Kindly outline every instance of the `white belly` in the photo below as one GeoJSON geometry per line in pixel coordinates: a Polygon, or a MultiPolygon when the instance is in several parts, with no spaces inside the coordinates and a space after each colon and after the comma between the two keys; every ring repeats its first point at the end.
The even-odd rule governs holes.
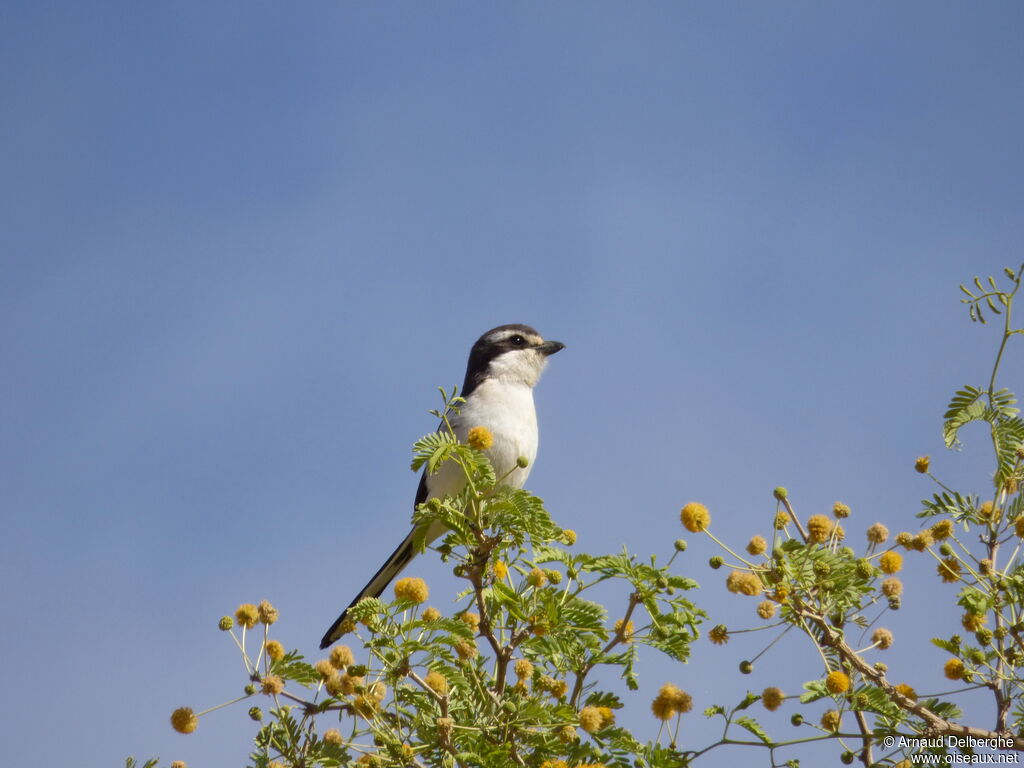
{"type": "MultiPolygon", "coordinates": [[[[488,379],[480,384],[471,394],[458,415],[451,420],[456,435],[461,442],[465,442],[469,430],[476,426],[486,426],[494,436],[493,446],[486,452],[499,479],[511,472],[502,483],[519,489],[525,483],[537,454],[538,434],[532,388],[522,384],[513,384],[494,379],[488,379]],[[525,456],[529,462],[526,468],[516,468],[517,458],[525,456]]],[[[459,493],[465,484],[463,469],[453,462],[446,462],[436,474],[426,478],[430,497],[441,497],[459,493]]]]}

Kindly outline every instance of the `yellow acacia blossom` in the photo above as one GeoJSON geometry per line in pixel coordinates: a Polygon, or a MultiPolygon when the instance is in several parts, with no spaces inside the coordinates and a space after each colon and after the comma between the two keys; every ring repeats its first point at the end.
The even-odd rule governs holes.
{"type": "Polygon", "coordinates": [[[867,529],[867,538],[869,542],[876,544],[884,543],[889,538],[889,531],[887,527],[880,523],[876,522],[867,529]]]}
{"type": "Polygon", "coordinates": [[[172,714],[170,720],[175,731],[184,734],[189,734],[195,731],[198,726],[198,718],[190,707],[182,707],[175,710],[172,714]]]}
{"type": "Polygon", "coordinates": [[[834,670],[827,675],[825,681],[825,685],[828,691],[834,695],[846,692],[850,686],[850,680],[847,674],[838,670],[834,670]]]}
{"type": "Polygon", "coordinates": [[[405,577],[397,581],[394,586],[394,592],[397,599],[403,599],[417,604],[421,604],[426,601],[429,596],[429,589],[426,583],[422,578],[416,577],[405,577]]]}
{"type": "Polygon", "coordinates": [[[879,566],[883,572],[890,574],[894,574],[902,569],[903,560],[901,555],[897,552],[891,550],[883,553],[879,558],[879,566]]]}
{"type": "Polygon", "coordinates": [[[959,680],[963,678],[965,670],[965,666],[962,660],[954,657],[949,659],[944,666],[944,673],[947,678],[951,680],[959,680]]]}
{"type": "Polygon", "coordinates": [[[767,687],[762,693],[761,698],[763,706],[769,711],[775,711],[780,707],[785,697],[782,691],[776,687],[767,687]]]}
{"type": "Polygon", "coordinates": [[[752,537],[748,543],[746,549],[750,555],[755,556],[762,554],[767,550],[767,542],[764,537],[757,535],[752,537]]]}
{"type": "Polygon", "coordinates": [[[937,572],[944,583],[952,583],[960,580],[960,575],[962,571],[961,562],[954,557],[946,557],[940,561],[937,567],[937,572]]]}
{"type": "Polygon", "coordinates": [[[729,639],[729,635],[726,625],[720,623],[711,629],[708,634],[709,640],[714,644],[719,645],[723,645],[727,643],[729,639]]]}
{"type": "Polygon", "coordinates": [[[893,645],[894,639],[894,635],[890,630],[883,628],[877,628],[872,635],[872,642],[881,649],[888,649],[893,645]]]}
{"type": "Polygon", "coordinates": [[[469,446],[475,450],[484,451],[492,447],[494,440],[492,432],[485,426],[475,426],[469,430],[467,437],[467,442],[469,446]]]}
{"type": "Polygon", "coordinates": [[[235,617],[239,624],[247,629],[251,629],[255,626],[259,619],[259,613],[257,607],[252,604],[247,603],[239,606],[235,613],[235,617]]]}
{"type": "Polygon", "coordinates": [[[680,513],[681,522],[688,531],[695,533],[700,532],[706,529],[710,523],[710,515],[708,510],[704,505],[697,502],[690,502],[683,506],[680,513]]]}
{"type": "Polygon", "coordinates": [[[833,528],[833,523],[827,516],[820,514],[810,516],[807,522],[808,537],[812,542],[821,543],[825,542],[829,537],[833,528]]]}
{"type": "Polygon", "coordinates": [[[730,592],[752,596],[762,593],[763,585],[759,577],[755,573],[734,570],[728,576],[726,582],[727,588],[730,592]]]}

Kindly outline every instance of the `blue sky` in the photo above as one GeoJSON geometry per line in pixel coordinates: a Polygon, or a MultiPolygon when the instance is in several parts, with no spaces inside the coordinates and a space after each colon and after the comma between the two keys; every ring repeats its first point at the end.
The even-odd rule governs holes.
{"type": "MultiPolygon", "coordinates": [[[[270,598],[282,611],[279,639],[312,655],[322,631],[404,532],[417,479],[408,469],[409,444],[433,427],[436,387],[461,382],[468,346],[491,325],[523,321],[566,343],[537,390],[542,449],[530,484],[588,551],[670,552],[680,504],[699,498],[735,542],[768,528],[772,486],[786,484],[804,515],[849,502],[856,536],[876,519],[907,529],[928,486],[911,468],[920,453],[965,491],[984,493],[987,454],[979,432],[962,455],[942,450],[938,422],[953,387],[986,379],[997,335],[967,322],[956,284],[1024,260],[1024,109],[1020,97],[1024,11],[1018,3],[506,3],[52,3],[9,3],[0,14],[0,260],[1,409],[0,570],[8,619],[0,644],[8,665],[3,712],[10,764],[37,763],[42,743],[86,766],[119,765],[127,754],[187,760],[192,767],[241,763],[252,728],[242,707],[213,714],[188,738],[172,733],[166,717],[179,704],[203,708],[228,698],[242,685],[242,667],[215,620],[241,602],[270,598]]],[[[666,678],[692,691],[700,708],[779,681],[810,678],[806,645],[775,652],[747,679],[733,670],[762,640],[696,648],[699,663],[680,667],[649,657],[634,723],[641,736],[654,737],[646,701],[666,678]]],[[[942,654],[922,641],[957,616],[924,561],[908,579],[907,611],[886,620],[900,639],[889,660],[918,690],[938,690],[942,654]]],[[[679,567],[706,586],[696,598],[719,620],[753,623],[751,607],[726,594],[705,561],[714,550],[696,539],[679,567]]],[[[1002,382],[1020,389],[1021,349],[1007,357],[1002,382]]],[[[419,569],[443,594],[443,568],[427,563],[419,569]]]]}

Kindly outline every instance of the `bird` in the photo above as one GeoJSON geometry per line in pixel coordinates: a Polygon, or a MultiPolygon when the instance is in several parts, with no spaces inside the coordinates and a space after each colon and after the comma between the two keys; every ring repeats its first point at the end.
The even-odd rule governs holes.
{"type": "MultiPolygon", "coordinates": [[[[487,330],[472,346],[460,395],[465,401],[448,419],[457,440],[466,442],[469,430],[477,426],[487,427],[493,435],[493,444],[485,451],[501,483],[518,489],[523,486],[533,465],[538,446],[538,431],[533,391],[550,357],[565,347],[562,342],[545,339],[529,325],[507,324],[487,330]],[[520,466],[519,457],[526,457],[525,466],[520,466]]],[[[415,541],[419,532],[415,526],[402,542],[324,634],[319,647],[324,650],[340,638],[342,625],[350,609],[366,597],[378,597],[417,554],[415,541]]],[[[413,508],[431,499],[457,495],[467,482],[462,468],[455,462],[443,462],[436,473],[430,475],[425,468],[421,476],[413,508]]],[[[423,540],[427,545],[448,530],[441,521],[433,521],[427,529],[423,540]]]]}

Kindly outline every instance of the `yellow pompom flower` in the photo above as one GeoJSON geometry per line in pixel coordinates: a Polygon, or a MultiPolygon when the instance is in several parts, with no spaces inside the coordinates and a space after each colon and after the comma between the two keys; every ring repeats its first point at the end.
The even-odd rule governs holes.
{"type": "Polygon", "coordinates": [[[394,592],[397,599],[402,599],[407,600],[416,604],[421,604],[426,601],[429,596],[429,589],[424,580],[418,577],[407,577],[398,580],[394,586],[394,592]]]}
{"type": "Polygon", "coordinates": [[[883,543],[889,538],[889,531],[887,527],[880,523],[875,523],[867,529],[867,538],[870,543],[878,544],[883,543]]]}
{"type": "Polygon", "coordinates": [[[692,707],[692,699],[688,694],[672,684],[668,683],[661,688],[657,697],[652,701],[651,708],[652,712],[657,719],[664,721],[668,720],[675,714],[688,712],[692,707]]]}
{"type": "Polygon", "coordinates": [[[834,503],[833,514],[837,519],[842,519],[848,517],[851,512],[850,506],[838,501],[834,503]]]}
{"type": "Polygon", "coordinates": [[[614,629],[615,633],[621,635],[624,641],[629,642],[633,639],[635,632],[634,623],[630,620],[624,624],[622,619],[620,619],[615,621],[614,629]]]}
{"type": "Polygon", "coordinates": [[[907,550],[911,549],[913,542],[913,535],[908,532],[901,532],[896,536],[895,543],[907,550]]]}
{"type": "Polygon", "coordinates": [[[587,706],[581,710],[579,716],[581,728],[588,733],[594,734],[601,730],[603,726],[604,719],[598,707],[592,706],[587,706]]]}
{"type": "Polygon", "coordinates": [[[937,567],[937,572],[944,583],[952,583],[960,580],[960,576],[962,569],[961,562],[954,557],[946,557],[940,561],[937,567]]]}
{"type": "Polygon", "coordinates": [[[907,684],[903,683],[900,683],[894,686],[896,691],[905,697],[913,701],[917,701],[917,695],[915,690],[907,684]]]}
{"type": "Polygon", "coordinates": [[[462,640],[455,644],[455,650],[459,657],[464,661],[476,658],[479,654],[479,650],[474,642],[462,640]]]}
{"type": "Polygon", "coordinates": [[[422,619],[427,622],[432,622],[437,620],[441,615],[439,610],[433,607],[428,607],[423,611],[422,615],[422,619]]]}
{"type": "Polygon", "coordinates": [[[775,603],[769,600],[764,600],[757,606],[757,614],[764,620],[770,619],[775,615],[777,608],[775,603]]]}
{"type": "Polygon", "coordinates": [[[951,680],[959,680],[963,678],[965,670],[965,666],[962,660],[954,657],[949,659],[944,666],[944,671],[945,677],[951,680]]]}
{"type": "Polygon", "coordinates": [[[324,742],[336,746],[340,746],[343,742],[343,738],[339,730],[334,728],[324,731],[322,738],[324,742]]]}
{"type": "Polygon", "coordinates": [[[460,620],[471,628],[475,632],[479,632],[480,617],[477,613],[466,611],[459,615],[460,620]]]}
{"type": "Polygon", "coordinates": [[[283,679],[276,675],[266,675],[261,682],[261,692],[268,695],[275,695],[280,693],[283,691],[285,684],[283,679]]]}
{"type": "Polygon", "coordinates": [[[496,580],[500,581],[504,581],[508,576],[509,571],[507,566],[504,562],[499,560],[494,562],[492,569],[496,580]]]}
{"type": "Polygon", "coordinates": [[[352,651],[348,646],[343,645],[339,645],[332,648],[329,657],[329,662],[336,670],[342,670],[355,663],[354,655],[352,651]]]}
{"type": "Polygon", "coordinates": [[[918,457],[915,461],[915,470],[919,473],[925,474],[929,471],[930,460],[930,456],[924,456],[918,457]]]}
{"type": "Polygon", "coordinates": [[[175,710],[172,714],[170,720],[175,731],[184,734],[189,734],[195,731],[198,726],[198,718],[190,707],[182,707],[175,710]]]}
{"type": "Polygon", "coordinates": [[[872,635],[872,643],[877,645],[881,649],[888,649],[893,645],[894,639],[894,635],[890,630],[883,628],[877,628],[872,635]]]}
{"type": "Polygon", "coordinates": [[[821,514],[817,514],[810,517],[807,522],[808,537],[812,542],[821,543],[825,542],[829,537],[832,531],[833,523],[829,518],[821,514]]]}
{"type": "Polygon", "coordinates": [[[846,692],[850,686],[850,679],[844,672],[836,670],[829,673],[825,680],[825,685],[828,691],[834,695],[837,695],[846,692]]]}
{"type": "Polygon", "coordinates": [[[685,528],[691,532],[695,533],[703,531],[710,525],[710,514],[708,510],[704,505],[697,502],[691,502],[683,506],[680,513],[680,519],[685,528]]]}
{"type": "Polygon", "coordinates": [[[776,513],[773,523],[775,530],[781,530],[783,529],[793,520],[786,510],[781,510],[776,513]]]}
{"type": "Polygon", "coordinates": [[[746,547],[747,551],[750,555],[755,556],[762,554],[767,550],[767,542],[764,537],[758,535],[751,538],[746,547]]]}
{"type": "Polygon", "coordinates": [[[664,697],[671,701],[674,708],[677,712],[683,714],[691,711],[693,702],[691,695],[685,691],[671,684],[666,684],[659,690],[659,695],[664,697]]]}
{"type": "Polygon", "coordinates": [[[769,711],[775,711],[780,707],[785,697],[784,693],[778,687],[767,687],[762,693],[761,698],[763,706],[769,711]]]}
{"type": "Polygon", "coordinates": [[[285,650],[282,644],[278,641],[274,640],[270,640],[266,644],[265,650],[268,657],[273,661],[278,661],[285,656],[285,650]]]}
{"type": "Polygon", "coordinates": [[[334,667],[329,659],[321,659],[315,663],[314,668],[322,679],[326,681],[335,676],[337,671],[334,667]]]}
{"type": "Polygon", "coordinates": [[[251,629],[255,626],[259,619],[259,613],[257,607],[252,604],[247,603],[239,606],[235,613],[235,618],[240,625],[247,629],[251,629]]]}
{"type": "Polygon", "coordinates": [[[987,621],[987,617],[984,615],[979,615],[971,613],[964,613],[961,620],[964,629],[971,632],[976,632],[980,630],[987,621]]]}
{"type": "Polygon", "coordinates": [[[656,697],[651,704],[651,710],[654,716],[658,719],[664,721],[671,719],[674,715],[675,711],[670,702],[665,700],[660,697],[656,697]]]}
{"type": "Polygon", "coordinates": [[[358,715],[367,720],[373,719],[379,706],[379,701],[373,697],[366,695],[359,695],[353,699],[352,703],[353,709],[358,715]]]}
{"type": "Polygon", "coordinates": [[[952,521],[947,519],[939,521],[932,526],[931,531],[933,537],[937,540],[941,541],[949,538],[954,533],[954,527],[952,521]]]}
{"type": "Polygon", "coordinates": [[[268,600],[262,600],[257,607],[260,622],[266,625],[270,625],[276,622],[280,614],[268,600]]]}
{"type": "Polygon", "coordinates": [[[534,666],[528,659],[518,659],[513,668],[517,678],[521,680],[532,677],[534,670],[534,666]]]}
{"type": "Polygon", "coordinates": [[[732,571],[727,578],[726,583],[727,588],[730,592],[752,596],[760,594],[763,590],[763,585],[759,577],[754,573],[739,571],[732,571]]]}
{"type": "Polygon", "coordinates": [[[901,581],[895,577],[891,577],[884,580],[881,584],[881,591],[888,597],[892,597],[899,596],[903,591],[903,586],[901,581]]]}
{"type": "Polygon", "coordinates": [[[176,760],[171,762],[169,768],[188,768],[186,761],[176,760]]]}
{"type": "Polygon", "coordinates": [[[432,669],[424,678],[424,683],[437,694],[444,695],[448,693],[448,682],[446,677],[441,673],[432,669]]]}
{"type": "Polygon", "coordinates": [[[827,710],[822,716],[820,722],[821,726],[824,730],[829,731],[834,733],[839,731],[841,724],[841,716],[839,712],[835,710],[827,710]]]}
{"type": "Polygon", "coordinates": [[[728,631],[726,625],[720,623],[711,629],[708,634],[709,640],[714,644],[719,645],[723,645],[727,643],[729,639],[728,631]]]}
{"type": "Polygon", "coordinates": [[[1024,538],[1024,516],[1019,516],[1014,521],[1014,529],[1016,536],[1020,538],[1024,538]]]}
{"type": "Polygon", "coordinates": [[[365,679],[362,677],[355,677],[346,673],[342,675],[336,675],[325,682],[325,687],[330,695],[334,697],[347,696],[354,694],[358,688],[364,685],[365,679]]]}
{"type": "Polygon", "coordinates": [[[923,552],[934,543],[934,539],[931,533],[930,529],[926,529],[914,535],[911,544],[911,548],[919,552],[923,552]]]}
{"type": "Polygon", "coordinates": [[[475,426],[469,430],[467,437],[467,442],[469,446],[475,450],[484,451],[492,447],[494,440],[492,432],[486,426],[475,426]]]}
{"type": "Polygon", "coordinates": [[[526,583],[535,588],[540,588],[544,586],[548,583],[548,579],[543,570],[535,566],[525,577],[526,583]]]}
{"type": "Polygon", "coordinates": [[[564,529],[562,533],[563,535],[563,540],[570,546],[574,545],[577,539],[577,534],[575,530],[569,529],[564,529]]]}
{"type": "Polygon", "coordinates": [[[890,574],[894,574],[902,569],[902,556],[897,552],[890,550],[882,554],[879,559],[879,566],[883,572],[890,574]]]}

